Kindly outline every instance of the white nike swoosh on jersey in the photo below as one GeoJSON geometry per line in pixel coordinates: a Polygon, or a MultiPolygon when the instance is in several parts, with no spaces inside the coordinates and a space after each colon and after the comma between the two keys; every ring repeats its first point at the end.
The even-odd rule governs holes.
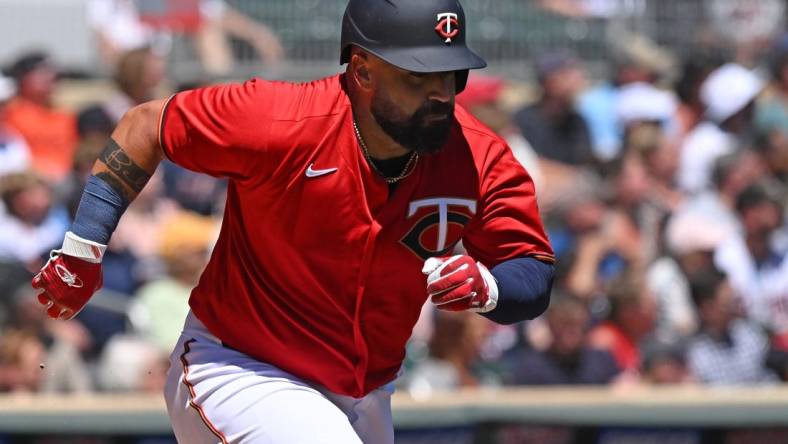
{"type": "Polygon", "coordinates": [[[316,177],[326,175],[334,172],[338,170],[338,168],[318,169],[314,169],[312,168],[313,164],[310,164],[307,169],[306,172],[306,176],[311,178],[312,177],[316,177]]]}

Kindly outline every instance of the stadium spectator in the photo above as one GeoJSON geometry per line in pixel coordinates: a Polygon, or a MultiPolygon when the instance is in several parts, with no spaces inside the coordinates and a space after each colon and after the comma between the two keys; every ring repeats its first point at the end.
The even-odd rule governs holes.
{"type": "Polygon", "coordinates": [[[480,361],[480,352],[486,333],[487,323],[485,319],[468,312],[447,312],[438,310],[433,313],[434,317],[434,330],[429,342],[429,357],[416,365],[406,377],[406,389],[416,396],[463,387],[475,387],[484,383],[477,371],[477,365],[480,361]]]}
{"type": "Polygon", "coordinates": [[[91,105],[82,109],[77,116],[77,128],[80,144],[88,143],[94,146],[100,143],[106,143],[115,127],[115,123],[107,112],[99,105],[91,105]]]}
{"type": "Polygon", "coordinates": [[[131,107],[165,95],[160,89],[167,76],[165,60],[154,52],[150,47],[142,47],[121,54],[118,59],[114,76],[114,80],[118,90],[104,105],[104,109],[114,122],[118,121],[131,107]]]}
{"type": "Polygon", "coordinates": [[[777,381],[775,375],[765,368],[765,364],[768,347],[768,339],[758,328],[745,320],[738,318],[735,300],[729,283],[721,272],[713,268],[694,276],[690,283],[692,296],[700,316],[701,328],[696,337],[691,341],[688,351],[689,366],[697,379],[703,383],[717,385],[753,384],[777,381]]]}
{"type": "Polygon", "coordinates": [[[652,124],[657,125],[664,130],[673,124],[672,120],[677,108],[677,100],[671,92],[660,89],[648,82],[633,82],[620,87],[618,96],[615,106],[614,115],[624,132],[624,139],[626,139],[626,133],[641,124],[652,124]]]}
{"type": "Polygon", "coordinates": [[[475,75],[471,75],[464,91],[456,97],[456,103],[464,107],[483,123],[506,140],[516,158],[525,168],[533,180],[538,194],[542,203],[540,192],[544,191],[544,182],[540,168],[539,160],[533,148],[523,136],[507,109],[501,104],[502,96],[506,96],[506,81],[501,77],[490,77],[475,75]]]}
{"type": "Polygon", "coordinates": [[[33,276],[32,272],[27,270],[23,263],[10,259],[0,259],[0,331],[10,323],[14,316],[14,312],[16,303],[14,296],[15,291],[33,276]]]}
{"type": "Polygon", "coordinates": [[[90,347],[92,339],[89,334],[78,321],[73,320],[63,323],[56,323],[44,315],[37,309],[38,303],[37,298],[38,292],[23,284],[12,293],[13,304],[11,321],[8,326],[9,331],[22,331],[30,334],[42,344],[44,357],[38,363],[38,372],[42,374],[41,384],[37,387],[37,391],[46,392],[88,392],[93,390],[94,386],[89,368],[81,353],[90,347]]]}
{"type": "MultiPolygon", "coordinates": [[[[603,185],[586,184],[565,190],[565,192],[580,196],[595,192],[605,203],[604,211],[599,208],[585,215],[594,217],[596,228],[587,232],[585,236],[579,237],[575,247],[564,250],[574,252],[574,258],[570,259],[566,276],[566,289],[576,296],[586,298],[605,290],[604,286],[628,269],[642,270],[657,254],[660,222],[665,210],[654,204],[651,199],[652,181],[640,156],[627,156],[609,164],[609,176],[603,185]]],[[[593,208],[585,206],[571,209],[570,213],[593,208]]]]}
{"type": "Polygon", "coordinates": [[[6,330],[0,338],[0,392],[38,392],[43,383],[44,374],[39,367],[41,363],[45,361],[45,346],[37,336],[24,330],[6,330]]]}
{"type": "Polygon", "coordinates": [[[676,126],[672,135],[675,143],[679,144],[696,126],[702,122],[706,107],[701,97],[701,86],[710,73],[722,65],[724,61],[721,56],[716,54],[712,51],[697,51],[686,56],[682,65],[678,79],[674,82],[674,90],[678,98],[679,102],[674,119],[676,126]]]}
{"type": "Polygon", "coordinates": [[[666,57],[659,51],[648,49],[625,43],[623,38],[621,42],[613,42],[615,52],[609,69],[611,73],[609,77],[583,91],[577,98],[577,109],[588,124],[595,156],[602,161],[609,161],[621,156],[624,133],[624,129],[618,113],[620,94],[623,88],[633,84],[654,85],[667,69],[666,57]]]}
{"type": "Polygon", "coordinates": [[[155,345],[146,340],[130,334],[119,334],[112,337],[104,348],[100,358],[97,364],[96,377],[98,385],[103,391],[116,392],[135,392],[160,393],[164,386],[166,370],[168,366],[167,357],[168,353],[164,353],[155,345]]]}
{"type": "Polygon", "coordinates": [[[188,301],[192,288],[197,284],[202,270],[207,263],[209,252],[218,231],[216,221],[211,218],[183,212],[177,214],[162,222],[160,238],[159,253],[167,268],[167,274],[146,284],[138,290],[129,311],[134,329],[142,339],[159,347],[162,352],[167,354],[174,348],[189,310],[188,301]]]}
{"type": "Polygon", "coordinates": [[[608,295],[610,306],[608,319],[597,326],[591,331],[588,338],[590,346],[609,351],[615,359],[619,369],[631,375],[636,375],[640,373],[642,360],[639,345],[653,330],[656,310],[652,295],[646,290],[642,278],[630,271],[630,274],[621,276],[610,285],[610,290],[608,295]]]}
{"type": "Polygon", "coordinates": [[[620,371],[615,361],[608,351],[590,348],[585,342],[590,324],[589,313],[583,301],[566,296],[557,298],[554,295],[546,315],[551,338],[549,346],[544,350],[539,350],[526,345],[510,351],[504,358],[505,380],[506,384],[527,385],[569,385],[580,384],[587,385],[611,383],[620,371]]]}
{"type": "Polygon", "coordinates": [[[736,210],[741,220],[742,231],[726,240],[715,252],[715,263],[728,276],[735,295],[745,307],[747,316],[772,332],[779,347],[788,351],[788,255],[783,248],[778,248],[772,243],[775,233],[783,226],[783,192],[778,184],[763,181],[750,186],[741,192],[736,201],[736,210]]]}
{"type": "MultiPolygon", "coordinates": [[[[134,0],[87,0],[86,5],[86,16],[88,24],[95,36],[98,52],[105,67],[110,68],[115,66],[121,54],[126,52],[157,43],[155,30],[141,20],[134,0]]],[[[158,44],[167,44],[159,40],[158,44]]]]}
{"type": "Polygon", "coordinates": [[[212,215],[221,215],[224,207],[224,202],[227,189],[227,181],[187,170],[169,161],[165,160],[161,165],[164,196],[177,203],[180,208],[207,216],[212,215]]]}
{"type": "Polygon", "coordinates": [[[674,178],[678,165],[678,151],[676,145],[671,143],[662,126],[653,122],[640,122],[629,127],[626,132],[624,143],[625,151],[630,154],[640,157],[651,183],[651,190],[649,194],[649,200],[652,205],[663,212],[672,212],[684,201],[685,197],[675,184],[674,178]]]}
{"type": "Polygon", "coordinates": [[[603,199],[602,182],[594,174],[576,174],[572,181],[568,182],[566,187],[556,194],[557,200],[549,210],[546,224],[557,258],[555,279],[557,287],[562,287],[572,294],[586,300],[599,291],[601,263],[613,248],[614,242],[611,231],[604,229],[608,222],[609,210],[603,199]]]}
{"type": "Polygon", "coordinates": [[[16,87],[14,83],[11,79],[4,77],[0,73],[0,176],[14,172],[20,172],[28,169],[30,162],[30,154],[28,146],[22,137],[5,123],[6,106],[8,102],[16,93],[16,87]]]}
{"type": "Polygon", "coordinates": [[[0,196],[6,211],[0,215],[0,259],[10,261],[17,261],[26,265],[31,271],[43,265],[47,252],[61,242],[69,223],[69,218],[65,209],[54,201],[52,187],[34,172],[13,173],[0,178],[0,196]]]}
{"type": "Polygon", "coordinates": [[[763,160],[763,165],[766,172],[778,181],[784,184],[788,183],[788,137],[781,131],[775,129],[765,133],[761,133],[754,148],[759,154],[763,160]]]}
{"type": "Polygon", "coordinates": [[[780,132],[788,138],[788,31],[775,40],[768,58],[768,64],[770,76],[770,82],[763,96],[759,98],[756,105],[755,124],[760,133],[769,133],[775,130],[780,132]]]}
{"type": "Polygon", "coordinates": [[[273,66],[280,62],[284,55],[284,50],[278,35],[269,27],[227,4],[224,0],[200,0],[200,8],[204,21],[196,37],[196,44],[203,67],[209,75],[218,76],[226,76],[231,73],[234,65],[233,51],[230,45],[230,39],[236,39],[248,43],[262,62],[267,66],[273,66]]]}
{"type": "Polygon", "coordinates": [[[712,169],[716,159],[723,155],[731,153],[737,149],[743,138],[751,132],[754,102],[764,85],[761,79],[754,73],[739,65],[729,63],[713,71],[703,83],[701,87],[701,99],[706,107],[705,121],[697,125],[687,136],[682,144],[677,179],[682,189],[691,194],[702,191],[710,186],[712,169]]]}
{"type": "Polygon", "coordinates": [[[17,86],[17,95],[6,107],[6,122],[24,138],[31,152],[32,166],[39,174],[51,181],[58,182],[64,179],[69,172],[77,143],[77,132],[75,116],[69,112],[58,109],[53,104],[53,95],[57,82],[58,72],[47,55],[41,52],[30,52],[19,57],[8,70],[9,75],[14,78],[17,86]]]}
{"type": "Polygon", "coordinates": [[[592,151],[591,142],[586,122],[574,109],[574,99],[585,85],[585,74],[578,60],[566,51],[558,51],[541,55],[536,62],[536,74],[543,93],[536,103],[519,110],[514,117],[523,135],[540,157],[555,162],[572,166],[592,166],[596,160],[592,151]]]}
{"type": "Polygon", "coordinates": [[[654,193],[653,181],[641,156],[629,155],[608,165],[606,181],[599,183],[582,179],[583,175],[576,175],[576,185],[561,190],[567,205],[561,205],[564,212],[557,214],[558,224],[548,217],[548,228],[561,258],[561,252],[567,252],[557,270],[559,276],[566,276],[565,284],[568,291],[577,296],[587,298],[604,291],[604,285],[628,268],[642,269],[659,251],[659,236],[661,220],[669,209],[652,197],[654,193]],[[573,223],[576,215],[588,227],[581,236],[567,236],[575,230],[556,229],[556,225],[568,227],[567,223],[573,223]],[[591,200],[581,203],[590,194],[596,195],[591,200]]]}
{"type": "Polygon", "coordinates": [[[234,63],[233,51],[229,39],[234,38],[249,44],[262,61],[269,65],[279,62],[283,55],[283,48],[277,35],[267,26],[255,20],[221,0],[185,0],[173,4],[162,1],[136,2],[132,0],[90,0],[87,5],[87,15],[88,21],[95,34],[102,61],[106,67],[114,67],[123,53],[145,47],[152,47],[157,55],[163,56],[170,51],[175,34],[189,37],[205,71],[212,76],[225,76],[231,73],[234,63]]]}
{"type": "Polygon", "coordinates": [[[756,148],[762,153],[766,164],[772,174],[784,183],[788,182],[788,31],[777,39],[773,45],[768,60],[771,82],[765,93],[759,99],[756,105],[755,123],[759,138],[756,148]]]}
{"type": "Polygon", "coordinates": [[[656,337],[667,341],[686,339],[693,335],[698,327],[697,314],[690,293],[689,280],[698,273],[713,265],[713,254],[718,245],[731,233],[700,214],[687,213],[673,216],[668,222],[665,231],[665,236],[668,253],[654,261],[649,267],[647,273],[647,285],[657,304],[656,337]]]}
{"type": "Polygon", "coordinates": [[[688,384],[693,383],[694,379],[691,374],[686,363],[686,352],[682,341],[664,340],[654,337],[641,344],[642,370],[642,378],[641,382],[646,384],[665,385],[688,384]]]}
{"type": "Polygon", "coordinates": [[[706,15],[716,36],[722,44],[733,49],[737,62],[746,65],[755,63],[774,35],[784,29],[785,23],[786,6],[783,0],[761,0],[756,2],[721,0],[707,0],[703,2],[706,15]]]}
{"type": "Polygon", "coordinates": [[[684,201],[675,211],[673,217],[677,218],[687,216],[695,217],[703,220],[705,224],[718,228],[728,234],[736,233],[741,231],[741,224],[735,209],[737,196],[745,189],[763,177],[765,173],[762,159],[753,150],[744,149],[719,157],[715,162],[711,177],[713,188],[688,197],[684,201]]]}
{"type": "Polygon", "coordinates": [[[56,191],[59,200],[65,204],[71,218],[75,215],[81,195],[77,190],[83,189],[91,170],[92,165],[109,139],[115,123],[100,105],[91,105],[80,111],[77,117],[77,125],[79,137],[79,143],[72,162],[72,168],[69,174],[56,191]]]}
{"type": "Polygon", "coordinates": [[[614,241],[615,253],[619,261],[624,261],[635,270],[643,270],[646,264],[655,258],[658,250],[659,224],[665,210],[657,205],[652,196],[653,183],[642,157],[635,155],[628,155],[613,163],[609,178],[611,189],[610,215],[604,229],[609,231],[609,237],[614,241]]]}

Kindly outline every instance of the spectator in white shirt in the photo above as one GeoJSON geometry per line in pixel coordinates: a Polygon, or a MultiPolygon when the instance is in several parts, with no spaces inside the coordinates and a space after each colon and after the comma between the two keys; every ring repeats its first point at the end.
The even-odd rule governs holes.
{"type": "Polygon", "coordinates": [[[740,298],[749,317],[767,328],[779,337],[788,335],[788,254],[773,245],[772,241],[777,230],[781,227],[783,215],[781,191],[776,184],[763,183],[753,185],[742,192],[736,200],[736,209],[742,224],[742,233],[731,237],[719,247],[715,253],[715,264],[728,275],[735,294],[740,298]]]}
{"type": "Polygon", "coordinates": [[[5,105],[16,95],[16,86],[13,80],[0,75],[0,176],[11,173],[24,171],[30,166],[30,153],[27,145],[23,138],[10,127],[4,123],[4,113],[5,105]]]}
{"type": "Polygon", "coordinates": [[[701,321],[701,328],[698,334],[690,343],[687,355],[689,366],[697,380],[707,384],[726,385],[767,383],[776,381],[776,376],[764,367],[768,349],[768,340],[761,330],[745,320],[737,318],[733,293],[724,274],[713,268],[694,277],[691,286],[693,299],[697,306],[701,321]]]}
{"type": "Polygon", "coordinates": [[[710,186],[712,169],[716,159],[737,149],[743,136],[750,131],[753,118],[754,101],[765,85],[757,75],[740,65],[729,63],[713,71],[703,83],[701,87],[701,99],[706,108],[706,120],[695,127],[687,136],[682,144],[677,178],[679,186],[688,193],[697,193],[710,186]]]}

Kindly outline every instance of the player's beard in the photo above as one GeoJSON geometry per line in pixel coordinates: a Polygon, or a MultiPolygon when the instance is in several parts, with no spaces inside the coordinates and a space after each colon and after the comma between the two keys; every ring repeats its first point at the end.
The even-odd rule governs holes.
{"type": "Polygon", "coordinates": [[[432,100],[427,101],[410,116],[403,112],[385,92],[378,91],[373,98],[371,108],[371,113],[378,124],[387,135],[396,142],[406,148],[421,153],[438,152],[446,142],[450,134],[454,121],[454,102],[443,102],[432,100]],[[428,116],[440,115],[445,114],[445,118],[427,120],[428,116]]]}

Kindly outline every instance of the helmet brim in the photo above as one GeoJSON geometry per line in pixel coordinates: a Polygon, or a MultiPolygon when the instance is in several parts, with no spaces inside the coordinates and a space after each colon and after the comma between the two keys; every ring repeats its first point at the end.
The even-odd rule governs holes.
{"type": "Polygon", "coordinates": [[[463,45],[440,47],[436,46],[397,48],[377,48],[358,45],[365,50],[393,65],[407,71],[421,73],[444,72],[483,68],[487,66],[486,61],[467,47],[463,45]]]}

